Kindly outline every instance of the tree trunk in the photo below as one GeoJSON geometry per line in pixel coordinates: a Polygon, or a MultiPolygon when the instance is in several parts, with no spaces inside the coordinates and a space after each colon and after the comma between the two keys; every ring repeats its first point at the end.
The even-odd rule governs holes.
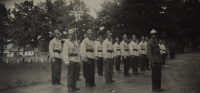
{"type": "Polygon", "coordinates": [[[25,45],[23,48],[23,63],[25,59],[25,45]]]}
{"type": "Polygon", "coordinates": [[[0,63],[3,63],[3,46],[2,44],[1,48],[0,61],[0,63]]]}
{"type": "Polygon", "coordinates": [[[17,63],[19,62],[19,58],[18,60],[20,51],[20,49],[18,45],[17,57],[17,63]]]}
{"type": "Polygon", "coordinates": [[[35,42],[35,48],[38,48],[38,39],[36,37],[35,42]]]}

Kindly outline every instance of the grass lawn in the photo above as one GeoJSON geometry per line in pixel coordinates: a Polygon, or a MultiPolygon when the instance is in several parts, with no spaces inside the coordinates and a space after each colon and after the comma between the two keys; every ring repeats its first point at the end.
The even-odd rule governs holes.
{"type": "MultiPolygon", "coordinates": [[[[48,82],[51,83],[51,63],[48,61],[44,62],[42,62],[34,63],[36,62],[30,63],[22,63],[24,62],[17,63],[11,62],[7,64],[5,63],[1,63],[0,66],[0,91],[17,87],[32,85],[48,82]]],[[[65,66],[63,62],[62,71],[62,78],[65,79],[66,77],[67,71],[65,66]]]]}

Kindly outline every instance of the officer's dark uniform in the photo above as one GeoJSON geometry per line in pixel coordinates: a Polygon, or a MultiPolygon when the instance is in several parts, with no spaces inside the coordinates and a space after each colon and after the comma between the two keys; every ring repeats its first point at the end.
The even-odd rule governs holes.
{"type": "Polygon", "coordinates": [[[147,44],[147,56],[151,64],[152,68],[152,90],[155,91],[162,91],[161,86],[161,68],[162,58],[160,52],[159,46],[157,42],[153,39],[151,38],[147,44]]]}

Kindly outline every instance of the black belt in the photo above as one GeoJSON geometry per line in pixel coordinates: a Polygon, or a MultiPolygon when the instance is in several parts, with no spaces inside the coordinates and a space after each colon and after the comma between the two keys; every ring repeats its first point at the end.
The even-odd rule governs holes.
{"type": "Polygon", "coordinates": [[[86,49],[86,52],[92,52],[94,51],[90,49],[86,49]]]}
{"type": "Polygon", "coordinates": [[[129,49],[125,49],[125,51],[129,51],[129,49]]]}
{"type": "Polygon", "coordinates": [[[120,51],[120,49],[117,49],[117,51],[120,51]]]}
{"type": "Polygon", "coordinates": [[[107,50],[107,52],[112,53],[114,51],[110,50],[107,50]]]}
{"type": "Polygon", "coordinates": [[[98,52],[102,52],[102,50],[98,50],[98,52]]]}
{"type": "Polygon", "coordinates": [[[133,49],[133,51],[137,51],[139,49],[133,49]]]}
{"type": "Polygon", "coordinates": [[[61,51],[59,50],[53,50],[54,52],[61,53],[61,51]]]}
{"type": "Polygon", "coordinates": [[[79,55],[77,54],[69,54],[69,57],[77,57],[79,55]]]}
{"type": "Polygon", "coordinates": [[[146,49],[141,49],[144,50],[146,49]]]}

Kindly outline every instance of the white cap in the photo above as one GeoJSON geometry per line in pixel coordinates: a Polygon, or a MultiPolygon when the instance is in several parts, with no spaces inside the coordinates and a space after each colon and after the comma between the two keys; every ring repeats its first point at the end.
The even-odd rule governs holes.
{"type": "Polygon", "coordinates": [[[116,41],[119,40],[118,36],[117,38],[116,36],[116,41]]]}
{"type": "Polygon", "coordinates": [[[105,27],[100,27],[100,31],[102,31],[104,28],[105,27]]]}
{"type": "Polygon", "coordinates": [[[132,38],[134,37],[135,38],[136,37],[133,33],[132,38]]]}
{"type": "Polygon", "coordinates": [[[108,30],[106,33],[108,35],[112,35],[112,32],[108,30]]]}
{"type": "Polygon", "coordinates": [[[150,33],[151,34],[156,34],[157,33],[156,30],[152,29],[150,33]]]}
{"type": "Polygon", "coordinates": [[[53,33],[59,33],[61,32],[57,29],[53,31],[55,32],[53,33]]]}
{"type": "Polygon", "coordinates": [[[87,34],[92,33],[93,33],[91,29],[88,29],[87,34]]]}
{"type": "Polygon", "coordinates": [[[74,30],[72,29],[71,28],[68,32],[68,34],[74,34],[74,30]]]}
{"type": "Polygon", "coordinates": [[[127,35],[125,33],[123,36],[124,39],[126,37],[127,39],[127,35]]]}
{"type": "Polygon", "coordinates": [[[63,31],[63,34],[67,34],[67,32],[65,31],[63,31]]]}

